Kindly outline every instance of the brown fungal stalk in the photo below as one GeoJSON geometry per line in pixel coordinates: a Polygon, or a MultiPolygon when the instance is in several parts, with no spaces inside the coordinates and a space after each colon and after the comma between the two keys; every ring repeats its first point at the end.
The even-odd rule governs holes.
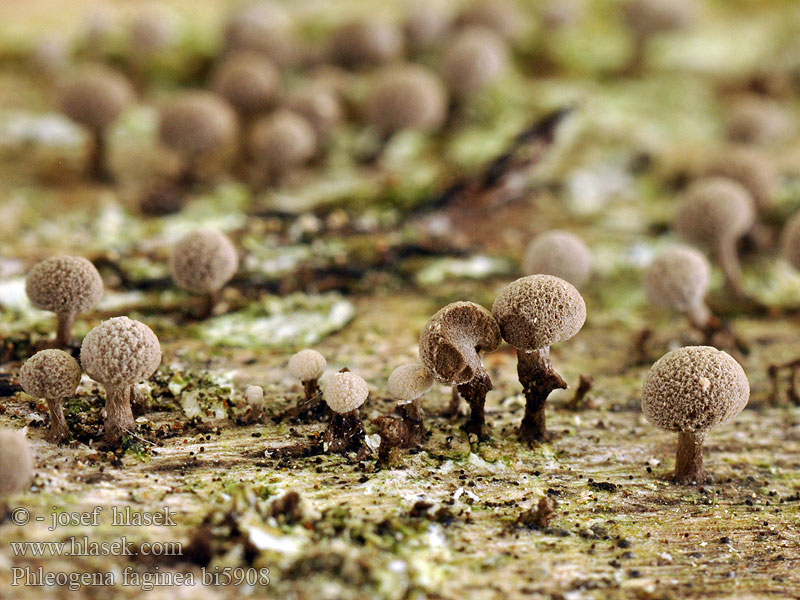
{"type": "Polygon", "coordinates": [[[61,350],[53,349],[47,349],[37,353],[23,364],[20,374],[20,382],[26,393],[36,398],[44,398],[47,402],[50,414],[51,424],[48,438],[55,443],[59,443],[69,438],[70,432],[64,415],[63,404],[64,399],[72,397],[75,393],[80,382],[82,373],[79,363],[69,354],[61,350]]]}
{"type": "Polygon", "coordinates": [[[85,338],[81,348],[81,364],[88,375],[105,386],[106,390],[105,425],[105,434],[108,444],[117,445],[125,435],[133,433],[136,427],[130,402],[135,395],[135,385],[152,375],[160,364],[161,358],[161,350],[158,338],[148,326],[143,323],[124,317],[115,317],[102,323],[90,331],[85,338]]]}
{"type": "Polygon", "coordinates": [[[481,438],[484,434],[486,394],[492,389],[492,382],[481,361],[481,353],[495,351],[501,342],[500,331],[493,315],[479,304],[463,301],[449,304],[434,314],[420,334],[419,349],[421,361],[436,381],[456,387],[459,394],[467,401],[471,410],[469,419],[463,429],[481,438]]]}
{"type": "Polygon", "coordinates": [[[727,353],[708,346],[693,346],[678,349],[667,353],[652,366],[645,380],[642,393],[642,410],[648,420],[662,429],[679,432],[675,469],[671,476],[676,483],[703,483],[709,479],[703,468],[702,447],[708,430],[731,419],[740,413],[748,402],[750,390],[746,374],[740,365],[727,353]]]}
{"type": "Polygon", "coordinates": [[[359,412],[359,408],[366,400],[369,394],[369,389],[365,380],[353,372],[345,370],[334,374],[328,382],[325,391],[325,400],[332,413],[330,421],[322,436],[323,448],[326,452],[339,453],[356,452],[362,455],[369,452],[365,442],[366,434],[359,412]]]}
{"type": "Polygon", "coordinates": [[[583,298],[574,286],[559,278],[548,275],[533,275],[518,279],[503,288],[494,303],[492,310],[504,339],[517,349],[519,378],[526,400],[525,414],[518,432],[520,439],[530,444],[550,439],[546,426],[545,402],[554,389],[566,389],[567,384],[553,368],[549,356],[550,345],[572,338],[582,327],[586,317],[586,308],[583,298]]]}
{"type": "Polygon", "coordinates": [[[26,279],[26,294],[36,308],[53,312],[57,314],[57,327],[55,343],[58,347],[65,348],[72,344],[72,332],[75,320],[78,315],[95,307],[103,296],[103,282],[97,270],[92,263],[83,257],[65,256],[58,256],[44,260],[33,267],[29,272],[26,279]]]}

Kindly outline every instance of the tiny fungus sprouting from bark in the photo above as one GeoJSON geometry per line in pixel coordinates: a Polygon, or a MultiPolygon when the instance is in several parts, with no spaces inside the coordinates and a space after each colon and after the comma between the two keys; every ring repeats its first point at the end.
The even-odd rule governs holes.
{"type": "Polygon", "coordinates": [[[506,41],[494,31],[483,27],[468,27],[456,34],[446,45],[443,51],[441,73],[451,92],[459,99],[475,95],[497,80],[506,70],[509,64],[509,49],[506,41]]]}
{"type": "Polygon", "coordinates": [[[492,388],[492,382],[482,363],[481,353],[495,351],[501,342],[500,330],[492,314],[482,306],[471,302],[462,301],[449,304],[433,315],[421,332],[419,343],[420,360],[436,381],[455,387],[471,408],[470,418],[465,426],[467,432],[482,437],[485,424],[484,408],[486,395],[492,388]]]}
{"type": "Polygon", "coordinates": [[[367,17],[346,23],[333,32],[330,42],[330,55],[334,62],[344,67],[351,68],[362,68],[380,66],[398,58],[404,52],[404,41],[402,33],[395,25],[377,17],[367,17]]]}
{"type": "Polygon", "coordinates": [[[57,313],[57,322],[56,345],[63,348],[72,344],[72,332],[76,316],[96,306],[103,296],[103,282],[97,270],[91,262],[83,257],[65,256],[56,256],[40,262],[29,271],[26,281],[26,294],[36,308],[57,313]]]}
{"type": "Polygon", "coordinates": [[[324,356],[316,350],[310,349],[305,349],[293,354],[288,363],[288,370],[292,376],[301,381],[304,391],[304,397],[290,413],[293,416],[299,416],[305,413],[313,411],[320,406],[325,406],[322,402],[322,391],[318,383],[328,364],[324,356]]]}
{"type": "Polygon", "coordinates": [[[301,115],[287,109],[280,109],[272,114],[259,119],[253,126],[249,134],[248,143],[248,151],[251,159],[258,170],[264,174],[269,182],[280,183],[287,174],[311,160],[317,152],[318,144],[316,131],[309,121],[301,115]]]}
{"type": "Polygon", "coordinates": [[[150,377],[159,366],[161,359],[161,349],[159,341],[154,332],[145,324],[127,317],[115,317],[103,322],[88,333],[81,346],[81,364],[88,375],[106,387],[105,428],[106,440],[113,445],[118,444],[125,435],[136,430],[131,404],[136,384],[150,377]]]}
{"type": "Polygon", "coordinates": [[[521,440],[530,444],[547,440],[549,436],[546,426],[545,403],[550,393],[556,389],[565,389],[568,385],[553,368],[549,358],[550,345],[570,339],[581,330],[586,318],[586,307],[582,296],[572,284],[560,278],[548,275],[532,275],[515,280],[503,288],[493,304],[492,312],[499,326],[504,340],[517,349],[519,378],[526,400],[525,414],[518,432],[521,440]]]}
{"type": "Polygon", "coordinates": [[[369,394],[369,389],[365,380],[355,373],[346,370],[334,374],[327,383],[324,396],[326,402],[332,413],[329,424],[322,436],[323,443],[327,452],[343,453],[351,451],[363,451],[365,447],[365,431],[359,412],[359,408],[366,400],[369,394]]]}
{"type": "Polygon", "coordinates": [[[244,117],[250,118],[269,109],[275,100],[280,86],[280,73],[273,63],[265,55],[250,51],[248,52],[239,52],[225,58],[215,69],[211,77],[211,86],[214,91],[225,99],[244,117]]]}
{"type": "Polygon", "coordinates": [[[61,350],[53,349],[47,349],[38,352],[24,363],[20,372],[20,382],[25,392],[36,398],[43,398],[47,401],[51,420],[49,439],[55,443],[59,443],[67,439],[71,435],[64,415],[63,404],[64,399],[74,396],[80,383],[82,373],[80,365],[71,355],[61,350]]]}
{"type": "Polygon", "coordinates": [[[644,280],[644,288],[649,301],[655,306],[673,309],[685,313],[693,327],[702,331],[708,328],[713,317],[704,300],[711,277],[711,267],[706,258],[701,252],[689,247],[673,247],[664,251],[657,256],[645,271],[644,280]]]}
{"type": "Polygon", "coordinates": [[[658,360],[651,368],[645,380],[642,395],[642,409],[645,416],[650,422],[663,429],[679,433],[675,468],[672,478],[679,483],[701,483],[709,479],[703,468],[702,447],[708,430],[733,418],[741,412],[748,402],[750,390],[747,376],[739,363],[726,353],[710,346],[690,346],[671,351],[658,360]]]}

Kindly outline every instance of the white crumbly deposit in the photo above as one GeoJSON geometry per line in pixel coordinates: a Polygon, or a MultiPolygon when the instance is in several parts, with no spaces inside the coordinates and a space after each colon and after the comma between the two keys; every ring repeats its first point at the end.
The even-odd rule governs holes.
{"type": "Polygon", "coordinates": [[[119,386],[132,385],[150,377],[161,362],[161,350],[159,340],[151,329],[145,324],[127,317],[116,317],[105,321],[90,331],[84,340],[81,349],[81,364],[88,375],[93,379],[106,385],[119,386]]]}
{"type": "Polygon", "coordinates": [[[327,365],[325,357],[317,351],[312,349],[304,349],[294,354],[290,359],[288,363],[288,369],[291,375],[303,382],[315,380],[320,378],[324,372],[327,365]]]}
{"type": "Polygon", "coordinates": [[[699,432],[706,431],[733,418],[741,412],[748,402],[750,391],[747,376],[738,362],[726,353],[715,348],[706,346],[693,346],[678,349],[667,353],[652,366],[644,383],[642,395],[642,409],[645,416],[650,422],[666,430],[681,432],[699,432]]]}
{"type": "Polygon", "coordinates": [[[324,396],[326,402],[332,411],[340,414],[344,414],[357,409],[366,401],[369,393],[368,385],[364,379],[358,375],[352,372],[338,372],[331,377],[326,386],[324,396]]]}

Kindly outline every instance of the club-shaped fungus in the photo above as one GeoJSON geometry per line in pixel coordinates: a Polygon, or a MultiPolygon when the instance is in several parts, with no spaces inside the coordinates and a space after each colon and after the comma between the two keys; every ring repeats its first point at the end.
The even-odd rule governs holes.
{"type": "Polygon", "coordinates": [[[459,301],[447,305],[434,314],[422,330],[419,342],[420,360],[437,382],[456,387],[458,393],[467,401],[471,410],[470,416],[464,430],[482,438],[485,424],[485,407],[486,394],[493,388],[491,380],[482,363],[481,353],[495,351],[501,343],[500,329],[492,314],[482,306],[471,302],[459,301]]]}
{"type": "Polygon", "coordinates": [[[23,432],[4,428],[0,432],[0,500],[21,492],[27,489],[33,477],[33,457],[30,445],[23,432]]]}
{"type": "Polygon", "coordinates": [[[800,212],[797,212],[790,218],[784,227],[781,237],[782,252],[783,256],[795,270],[800,270],[800,212]]]}
{"type": "Polygon", "coordinates": [[[170,259],[170,272],[175,283],[183,289],[196,294],[203,294],[206,298],[206,304],[200,316],[209,316],[218,303],[220,292],[235,274],[238,267],[238,256],[235,248],[229,239],[219,230],[212,228],[200,228],[189,233],[179,240],[173,249],[170,259]]]}
{"type": "MultiPolygon", "coordinates": [[[[424,422],[424,415],[420,401],[421,397],[430,390],[434,382],[433,376],[428,369],[419,363],[409,363],[397,367],[391,374],[388,380],[388,389],[390,394],[398,400],[398,409],[402,417],[403,431],[401,446],[414,446],[422,442],[425,433],[424,422]]],[[[382,438],[386,437],[382,433],[382,438]]]]}
{"type": "Polygon", "coordinates": [[[411,63],[387,68],[379,77],[367,104],[367,118],[371,125],[383,135],[390,135],[401,130],[410,129],[428,132],[437,130],[443,123],[447,115],[448,103],[446,88],[437,75],[425,67],[411,63]]]}
{"type": "Polygon", "coordinates": [[[726,353],[710,346],[692,346],[673,350],[662,357],[652,366],[645,380],[642,395],[642,410],[648,421],[665,430],[679,432],[675,469],[672,475],[674,481],[681,483],[704,482],[707,478],[703,468],[702,447],[708,430],[737,416],[747,404],[750,392],[747,377],[739,363],[726,353]]]}
{"type": "Polygon", "coordinates": [[[151,329],[145,324],[127,317],[115,317],[103,322],[88,333],[81,347],[81,363],[86,373],[94,380],[104,385],[106,390],[105,423],[105,434],[107,442],[113,445],[118,444],[125,435],[134,432],[136,427],[132,410],[131,401],[137,384],[149,378],[159,366],[161,359],[161,350],[159,340],[151,329]]]}
{"type": "Polygon", "coordinates": [[[359,414],[359,408],[366,400],[369,394],[368,386],[365,380],[355,373],[346,370],[334,374],[327,383],[324,395],[325,400],[332,413],[329,424],[322,436],[323,443],[327,452],[343,453],[351,451],[361,451],[365,446],[365,430],[359,414]]]}
{"type": "Polygon", "coordinates": [[[291,64],[297,58],[297,45],[293,35],[291,17],[282,5],[267,0],[246,5],[233,14],[225,28],[224,37],[227,52],[252,51],[264,54],[281,67],[291,64]]]}
{"type": "Polygon", "coordinates": [[[514,40],[519,36],[524,19],[519,6],[514,0],[478,0],[469,5],[459,17],[459,21],[466,25],[484,27],[493,31],[510,41],[514,40]]]}
{"type": "Polygon", "coordinates": [[[651,38],[659,33],[684,29],[696,19],[696,6],[694,0],[627,0],[622,6],[624,21],[632,33],[633,41],[633,51],[629,71],[637,74],[643,66],[647,43],[651,38]]]}
{"type": "Polygon", "coordinates": [[[238,149],[239,128],[235,111],[224,99],[214,93],[202,91],[186,91],[172,99],[161,109],[159,136],[164,146],[176,153],[182,161],[182,170],[179,180],[181,184],[191,185],[199,178],[219,171],[225,166],[238,149]]]}
{"type": "Polygon", "coordinates": [[[794,127],[793,120],[790,115],[778,101],[756,96],[748,96],[737,100],[728,109],[726,119],[728,138],[738,143],[767,146],[782,142],[792,135],[794,127]]]}
{"type": "Polygon", "coordinates": [[[25,392],[36,398],[44,398],[47,402],[50,414],[51,422],[49,438],[53,443],[58,443],[68,438],[70,433],[64,414],[63,407],[64,399],[73,397],[81,380],[82,371],[79,364],[71,355],[61,350],[53,349],[47,349],[39,352],[25,362],[20,373],[20,382],[25,392]]]}
{"type": "Polygon", "coordinates": [[[497,80],[507,68],[509,63],[509,51],[506,41],[495,32],[486,28],[478,27],[468,27],[455,35],[444,48],[442,59],[441,74],[454,96],[463,98],[475,95],[497,80]]]}
{"type": "Polygon", "coordinates": [[[704,172],[705,176],[715,176],[728,178],[739,183],[748,190],[754,200],[757,211],[763,213],[772,209],[780,175],[773,163],[763,152],[753,148],[743,147],[733,147],[720,151],[707,165],[704,172]]]}
{"type": "Polygon", "coordinates": [[[521,439],[530,444],[548,439],[545,414],[545,403],[550,393],[556,389],[566,389],[567,384],[553,368],[549,356],[551,345],[570,339],[581,330],[586,318],[586,307],[582,296],[572,284],[560,278],[548,275],[531,275],[513,281],[501,290],[492,307],[492,312],[498,324],[504,340],[517,349],[518,363],[517,372],[526,400],[525,414],[518,432],[521,439]]]}
{"type": "Polygon", "coordinates": [[[134,91],[132,85],[124,75],[107,67],[97,65],[82,68],[70,77],[59,90],[59,108],[72,120],[87,128],[92,135],[92,149],[89,165],[91,176],[99,180],[108,180],[108,173],[106,167],[106,132],[124,110],[134,102],[134,91]]]}
{"type": "Polygon", "coordinates": [[[649,301],[655,306],[672,309],[686,314],[692,325],[702,331],[707,329],[712,318],[711,313],[704,300],[711,279],[711,268],[709,262],[701,252],[689,247],[674,247],[666,250],[659,254],[648,267],[644,276],[644,288],[649,301]]]}
{"type": "Polygon", "coordinates": [[[402,34],[396,26],[376,17],[366,17],[361,19],[344,24],[333,32],[330,42],[330,50],[331,56],[336,63],[347,68],[360,68],[380,66],[396,59],[401,55],[404,49],[404,42],[402,34]]]}
{"type": "Polygon", "coordinates": [[[716,255],[730,290],[741,300],[747,297],[741,282],[741,270],[737,252],[737,242],[755,223],[755,212],[753,200],[746,188],[731,179],[719,177],[711,177],[698,180],[691,184],[684,194],[678,206],[674,226],[678,234],[686,241],[708,249],[716,255]]]}
{"type": "Polygon", "coordinates": [[[544,274],[556,276],[567,281],[578,288],[584,285],[589,277],[591,271],[592,259],[591,251],[581,238],[567,231],[553,230],[538,235],[531,241],[526,250],[523,259],[523,271],[528,274],[544,274]]]}
{"type": "Polygon", "coordinates": [[[245,391],[246,412],[243,421],[246,423],[252,423],[261,422],[265,416],[264,411],[264,391],[262,387],[255,385],[248,385],[245,391]]]}
{"type": "Polygon", "coordinates": [[[249,117],[265,111],[271,106],[279,90],[280,82],[280,75],[278,70],[272,62],[265,55],[250,51],[236,53],[225,58],[214,70],[211,80],[211,86],[214,91],[225,99],[243,116],[249,117]]]}
{"type": "Polygon", "coordinates": [[[103,291],[103,282],[97,270],[92,263],[83,257],[65,256],[58,256],[44,260],[33,267],[29,272],[26,279],[26,293],[32,304],[37,308],[56,313],[57,321],[56,346],[67,347],[72,343],[72,331],[76,316],[96,306],[102,297],[103,291]]]}
{"type": "Polygon", "coordinates": [[[302,383],[304,392],[304,398],[298,404],[291,416],[298,416],[313,410],[317,407],[322,405],[322,391],[318,383],[328,364],[324,356],[316,350],[310,349],[305,349],[293,354],[288,363],[288,369],[290,374],[302,383]]]}
{"type": "Polygon", "coordinates": [[[317,151],[317,135],[312,125],[301,115],[285,109],[281,109],[257,121],[250,132],[248,143],[249,153],[253,162],[267,177],[269,181],[279,183],[287,174],[311,160],[317,151]]]}

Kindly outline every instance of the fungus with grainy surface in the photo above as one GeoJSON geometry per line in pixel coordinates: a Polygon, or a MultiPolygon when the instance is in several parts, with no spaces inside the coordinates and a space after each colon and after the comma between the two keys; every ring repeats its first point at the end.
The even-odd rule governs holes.
{"type": "Polygon", "coordinates": [[[656,34],[685,28],[696,19],[696,4],[694,0],[628,0],[622,5],[623,19],[633,35],[633,51],[629,71],[634,74],[639,72],[643,65],[647,43],[656,34]]]}
{"type": "Polygon", "coordinates": [[[592,261],[591,251],[581,238],[567,231],[551,230],[536,236],[527,247],[523,260],[523,269],[526,274],[544,274],[556,276],[569,282],[576,287],[581,287],[588,279],[591,271],[592,261]]]}
{"type": "Polygon", "coordinates": [[[678,206],[674,226],[677,233],[686,241],[708,249],[715,253],[730,290],[740,299],[748,298],[741,283],[741,270],[737,253],[737,241],[751,229],[755,221],[755,211],[752,197],[742,185],[730,179],[719,177],[711,177],[698,180],[691,184],[684,194],[678,206]]]}
{"type": "Polygon", "coordinates": [[[655,306],[668,308],[685,313],[694,327],[703,330],[709,327],[712,315],[704,300],[711,277],[711,268],[706,257],[700,252],[690,247],[674,247],[661,252],[647,269],[644,276],[644,288],[649,301],[655,306]]]}
{"type": "Polygon", "coordinates": [[[271,1],[261,1],[244,6],[233,15],[226,25],[224,34],[226,50],[230,52],[241,51],[253,51],[266,55],[279,66],[284,67],[294,62],[297,57],[297,44],[293,34],[291,17],[283,6],[271,1]]]}
{"type": "Polygon", "coordinates": [[[269,180],[277,183],[292,170],[303,165],[313,158],[317,150],[317,135],[312,125],[301,115],[286,109],[281,109],[270,115],[258,120],[253,127],[249,136],[249,153],[254,163],[259,169],[263,169],[269,180]]]}
{"type": "Polygon", "coordinates": [[[497,80],[505,71],[509,64],[509,51],[506,41],[492,30],[480,27],[470,27],[464,29],[448,41],[443,51],[441,73],[449,88],[456,97],[462,98],[475,95],[497,80]]]}
{"type": "Polygon", "coordinates": [[[430,132],[439,129],[446,119],[448,106],[447,92],[444,85],[437,75],[425,67],[411,64],[406,64],[386,68],[379,76],[366,108],[367,118],[371,125],[384,135],[389,135],[398,131],[408,129],[430,132]]]}
{"type": "Polygon", "coordinates": [[[366,400],[369,394],[369,389],[365,380],[355,373],[345,370],[333,375],[327,383],[324,396],[326,402],[332,413],[329,424],[324,433],[322,439],[328,452],[336,452],[363,451],[365,447],[365,431],[358,409],[366,400]]]}
{"type": "Polygon", "coordinates": [[[159,130],[159,135],[163,144],[178,155],[182,162],[179,182],[185,185],[190,185],[200,178],[220,171],[237,151],[239,130],[236,114],[230,104],[217,94],[203,91],[186,91],[167,102],[161,111],[159,130]]]}
{"type": "Polygon", "coordinates": [[[132,396],[137,393],[136,385],[150,377],[159,366],[161,359],[161,347],[158,339],[152,330],[145,324],[127,317],[115,317],[105,321],[90,331],[84,340],[81,349],[81,364],[88,375],[106,387],[105,426],[106,440],[111,444],[118,444],[126,434],[134,432],[136,427],[131,406],[132,396]]]}
{"type": "Polygon", "coordinates": [[[402,420],[385,417],[378,420],[385,426],[381,428],[382,447],[385,441],[387,446],[391,445],[405,447],[412,447],[422,442],[425,434],[424,415],[420,402],[420,398],[431,389],[434,382],[433,376],[428,369],[419,363],[409,363],[397,367],[391,374],[388,380],[388,389],[390,394],[398,400],[398,410],[401,414],[402,420]],[[391,440],[386,439],[391,437],[398,438],[391,440]],[[395,435],[388,435],[390,431],[395,435]],[[395,426],[390,428],[386,425],[395,426]]]}
{"type": "Polygon", "coordinates": [[[250,51],[236,53],[224,59],[215,69],[211,78],[211,86],[214,91],[224,98],[243,115],[250,116],[267,110],[273,102],[279,90],[280,82],[280,75],[278,70],[269,58],[261,54],[250,51]]]}
{"type": "Polygon", "coordinates": [[[43,398],[47,401],[51,420],[49,438],[53,443],[58,443],[68,438],[70,434],[63,410],[63,400],[74,396],[80,383],[82,372],[79,364],[71,355],[61,350],[48,349],[38,352],[23,364],[20,374],[20,382],[25,392],[36,398],[43,398]]]}
{"type": "Polygon", "coordinates": [[[286,105],[289,109],[305,118],[315,130],[319,139],[326,139],[331,132],[344,118],[344,110],[340,101],[336,94],[324,84],[317,83],[295,92],[287,99],[286,105]]]}
{"type": "Polygon", "coordinates": [[[100,180],[108,180],[108,173],[106,166],[106,132],[124,110],[134,102],[134,88],[123,74],[104,66],[94,65],[81,69],[71,76],[61,88],[59,95],[59,104],[62,111],[71,119],[87,128],[91,132],[93,145],[90,157],[90,172],[93,177],[100,180]]]}
{"type": "Polygon", "coordinates": [[[95,307],[103,296],[103,282],[97,270],[91,262],[83,257],[65,256],[58,256],[44,260],[33,267],[29,272],[26,279],[26,293],[31,302],[36,308],[53,312],[57,314],[57,330],[55,344],[60,347],[68,347],[72,342],[72,330],[77,316],[95,307]]]}
{"type": "Polygon", "coordinates": [[[0,432],[0,499],[19,493],[27,489],[33,478],[33,457],[30,445],[23,432],[4,428],[0,432]]]}
{"type": "Polygon", "coordinates": [[[504,340],[517,349],[518,363],[517,370],[526,400],[525,414],[518,432],[521,439],[529,444],[549,439],[546,427],[545,404],[550,393],[556,389],[566,389],[567,384],[553,368],[549,358],[550,346],[556,343],[568,340],[580,331],[586,319],[586,307],[582,296],[572,284],[560,278],[548,275],[531,275],[512,282],[501,290],[492,307],[492,312],[498,324],[504,340]]]}
{"type": "Polygon", "coordinates": [[[402,34],[395,25],[376,17],[366,17],[362,19],[344,24],[334,31],[330,43],[330,52],[334,62],[348,68],[359,68],[379,66],[396,59],[404,52],[404,42],[402,34]]]}
{"type": "Polygon", "coordinates": [[[264,392],[262,386],[252,385],[248,385],[245,391],[245,399],[247,407],[244,421],[247,423],[259,422],[263,420],[264,414],[264,392]]]}
{"type": "Polygon", "coordinates": [[[322,402],[322,392],[319,385],[319,380],[328,365],[324,356],[316,350],[310,349],[305,349],[293,354],[288,363],[288,370],[291,375],[301,381],[304,391],[304,398],[297,405],[291,416],[298,416],[314,410],[320,406],[325,406],[322,402]]]}
{"type": "MultiPolygon", "coordinates": [[[[501,343],[500,330],[492,314],[482,306],[471,302],[459,301],[447,305],[434,314],[422,330],[419,342],[419,352],[421,361],[436,381],[453,387],[467,402],[471,408],[470,418],[463,429],[482,438],[485,424],[485,395],[493,388],[491,380],[482,363],[481,353],[495,351],[501,343]]],[[[454,394],[454,400],[450,409],[457,413],[458,396],[454,394]]]]}
{"type": "Polygon", "coordinates": [[[667,353],[652,366],[645,380],[642,395],[642,410],[648,421],[663,429],[679,433],[675,470],[671,477],[678,483],[702,483],[708,479],[703,467],[702,447],[708,430],[737,416],[747,404],[750,391],[747,376],[739,363],[726,353],[710,346],[693,346],[678,349],[667,353]]]}
{"type": "Polygon", "coordinates": [[[800,212],[797,212],[790,218],[784,227],[781,238],[782,253],[784,257],[791,265],[795,270],[800,270],[800,212]]]}
{"type": "Polygon", "coordinates": [[[767,212],[773,208],[775,195],[778,187],[779,177],[778,171],[772,160],[761,151],[746,147],[734,147],[719,151],[706,167],[703,175],[708,176],[717,176],[731,179],[739,183],[747,189],[751,195],[759,212],[767,212]]]}

